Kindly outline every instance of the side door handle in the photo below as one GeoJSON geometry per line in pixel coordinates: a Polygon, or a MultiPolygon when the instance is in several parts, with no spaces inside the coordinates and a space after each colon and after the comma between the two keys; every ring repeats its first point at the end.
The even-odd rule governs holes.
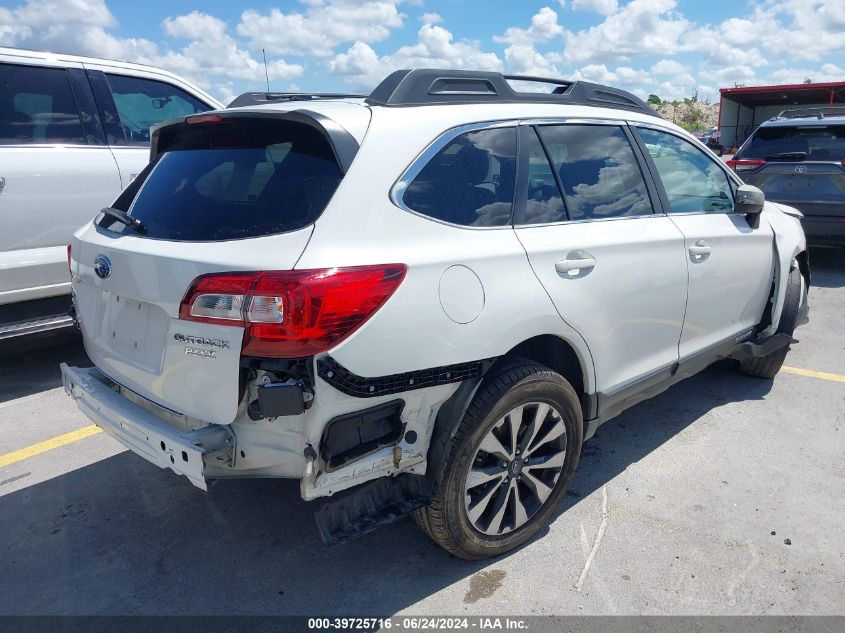
{"type": "Polygon", "coordinates": [[[596,259],[590,256],[576,257],[577,253],[573,253],[568,256],[569,258],[560,260],[555,263],[555,271],[560,274],[565,274],[569,276],[577,276],[578,273],[585,273],[596,267],[596,259]]]}
{"type": "Polygon", "coordinates": [[[689,247],[688,250],[691,261],[696,263],[705,261],[711,255],[711,248],[709,244],[703,240],[697,240],[694,245],[689,247]]]}

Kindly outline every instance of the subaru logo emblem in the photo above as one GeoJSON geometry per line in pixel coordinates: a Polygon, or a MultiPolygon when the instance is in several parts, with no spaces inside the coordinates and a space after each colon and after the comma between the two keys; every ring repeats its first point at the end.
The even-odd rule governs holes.
{"type": "Polygon", "coordinates": [[[799,165],[794,168],[795,173],[800,173],[802,174],[807,172],[807,167],[803,165],[799,165]]]}
{"type": "Polygon", "coordinates": [[[110,259],[104,255],[100,255],[95,259],[94,266],[94,271],[97,276],[102,279],[105,279],[109,277],[111,273],[112,265],[110,259]]]}

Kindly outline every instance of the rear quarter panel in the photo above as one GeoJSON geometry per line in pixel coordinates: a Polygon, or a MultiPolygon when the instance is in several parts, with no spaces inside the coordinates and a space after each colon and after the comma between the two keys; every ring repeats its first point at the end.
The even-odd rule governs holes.
{"type": "MultiPolygon", "coordinates": [[[[348,370],[365,377],[381,376],[501,356],[525,339],[542,334],[558,335],[572,345],[581,360],[587,391],[595,390],[594,372],[589,350],[581,336],[563,322],[531,269],[524,250],[511,227],[485,229],[454,227],[397,208],[388,197],[391,187],[419,153],[452,125],[444,122],[444,108],[415,108],[414,125],[409,127],[406,109],[373,108],[373,121],[358,155],[332,201],[315,226],[314,235],[297,265],[299,269],[401,262],[408,266],[407,276],[394,295],[368,322],[329,353],[348,370]],[[448,292],[440,290],[445,271],[454,266],[465,266],[475,274],[483,291],[483,307],[474,318],[462,324],[446,315],[450,307],[442,302],[455,301],[455,287],[448,292]]],[[[466,289],[467,295],[478,296],[478,288],[473,281],[466,289]]],[[[491,116],[490,121],[509,118],[503,109],[501,117],[491,116]]],[[[456,126],[473,120],[454,120],[456,126]]]]}

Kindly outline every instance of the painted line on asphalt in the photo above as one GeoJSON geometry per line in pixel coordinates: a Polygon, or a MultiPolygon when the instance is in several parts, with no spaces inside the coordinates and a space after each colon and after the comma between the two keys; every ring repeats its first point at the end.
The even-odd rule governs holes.
{"type": "MultiPolygon", "coordinates": [[[[23,460],[103,432],[97,425],[90,425],[76,430],[12,452],[0,456],[0,467],[7,466],[23,460]]],[[[804,369],[788,366],[782,366],[781,371],[796,375],[836,382],[845,383],[845,375],[804,369]]],[[[20,398],[19,402],[29,398],[20,398]]]]}
{"type": "Polygon", "coordinates": [[[792,374],[836,382],[845,383],[845,375],[804,369],[784,365],[781,367],[781,371],[792,374]]]}
{"type": "Polygon", "coordinates": [[[103,432],[97,425],[89,425],[47,440],[0,456],[0,467],[4,467],[21,461],[37,455],[66,445],[97,434],[103,432]]]}

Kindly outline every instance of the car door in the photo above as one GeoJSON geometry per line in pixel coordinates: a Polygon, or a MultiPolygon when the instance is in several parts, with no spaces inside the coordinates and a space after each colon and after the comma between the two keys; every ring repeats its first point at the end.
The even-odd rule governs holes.
{"type": "Polygon", "coordinates": [[[754,228],[744,214],[735,213],[735,183],[729,175],[728,167],[676,133],[651,127],[637,126],[637,132],[656,178],[668,215],[683,233],[686,252],[686,267],[689,272],[689,295],[679,351],[682,362],[694,356],[731,348],[740,339],[744,337],[760,322],[772,286],[774,259],[772,230],[764,219],[754,228]]]}
{"type": "Polygon", "coordinates": [[[113,68],[104,70],[86,63],[88,76],[95,93],[110,146],[119,167],[122,183],[125,188],[140,172],[149,161],[150,131],[151,126],[168,120],[214,109],[219,105],[204,101],[171,83],[153,78],[124,74],[113,68]]]}
{"type": "Polygon", "coordinates": [[[2,60],[0,64],[0,304],[4,304],[65,294],[70,288],[66,249],[72,233],[118,195],[121,183],[114,160],[105,142],[90,90],[81,65],[34,64],[2,60]]]}
{"type": "Polygon", "coordinates": [[[655,212],[656,192],[641,171],[641,158],[624,123],[617,122],[522,125],[524,187],[518,199],[515,231],[525,249],[534,272],[550,296],[562,318],[585,338],[594,360],[600,407],[606,416],[647,396],[649,385],[657,385],[670,375],[678,358],[677,342],[682,330],[687,284],[682,234],[667,216],[655,212]]]}

